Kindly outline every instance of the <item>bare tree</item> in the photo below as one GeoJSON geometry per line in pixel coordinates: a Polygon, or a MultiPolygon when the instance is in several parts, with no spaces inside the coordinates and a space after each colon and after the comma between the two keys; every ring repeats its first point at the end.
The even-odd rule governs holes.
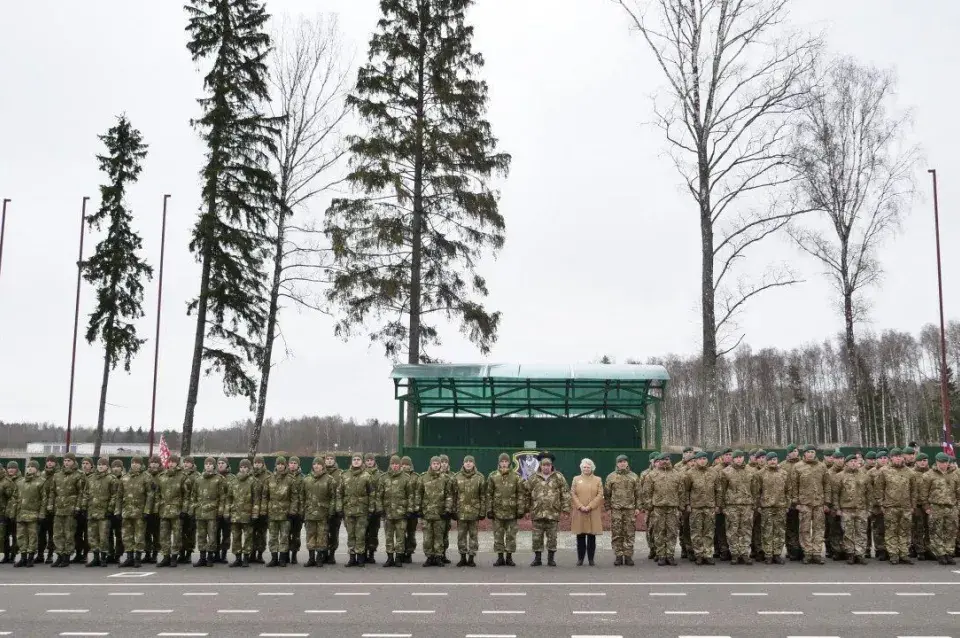
{"type": "Polygon", "coordinates": [[[348,111],[345,101],[347,72],[342,49],[342,41],[336,17],[319,16],[313,19],[302,18],[296,23],[284,22],[274,37],[272,88],[274,100],[271,104],[274,116],[283,118],[272,160],[278,183],[278,198],[273,211],[270,241],[274,255],[269,301],[255,419],[249,438],[249,451],[252,455],[257,450],[264,419],[275,342],[279,336],[278,317],[283,299],[316,310],[323,310],[314,287],[325,283],[329,252],[323,234],[310,220],[308,205],[313,198],[335,186],[342,179],[330,176],[346,150],[340,132],[348,111]],[[308,215],[299,225],[291,225],[291,217],[299,211],[308,215]]]}
{"type": "Polygon", "coordinates": [[[865,289],[878,283],[882,273],[878,252],[881,243],[898,229],[901,218],[914,193],[914,171],[918,156],[917,148],[907,145],[904,139],[909,123],[909,115],[892,113],[889,107],[896,90],[895,74],[843,57],[831,65],[818,85],[812,88],[793,130],[791,156],[797,172],[796,199],[799,206],[819,213],[813,224],[791,227],[790,234],[800,248],[819,261],[840,298],[839,307],[844,320],[849,419],[855,428],[852,434],[861,438],[864,433],[858,428],[861,376],[854,326],[864,318],[868,305],[863,293],[865,289]]]}
{"type": "Polygon", "coordinates": [[[788,180],[785,154],[789,119],[805,89],[804,79],[811,71],[821,46],[819,37],[789,32],[784,26],[789,0],[612,0],[622,7],[653,53],[667,81],[667,100],[655,104],[656,123],[664,130],[676,166],[696,204],[700,223],[702,262],[701,302],[703,374],[708,397],[705,443],[716,441],[720,430],[718,402],[717,359],[734,349],[743,337],[733,339],[737,314],[749,300],[766,290],[796,283],[796,279],[787,266],[771,267],[758,279],[736,276],[737,267],[752,246],[782,229],[797,211],[763,201],[788,180]]]}

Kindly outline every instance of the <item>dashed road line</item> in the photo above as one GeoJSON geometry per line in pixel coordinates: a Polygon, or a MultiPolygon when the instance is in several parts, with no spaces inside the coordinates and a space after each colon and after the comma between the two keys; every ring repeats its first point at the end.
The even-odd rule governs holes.
{"type": "Polygon", "coordinates": [[[342,614],[346,613],[346,610],[305,610],[304,613],[311,614],[342,614]]]}
{"type": "Polygon", "coordinates": [[[688,635],[681,635],[677,638],[730,638],[730,636],[710,636],[688,635]]]}
{"type": "Polygon", "coordinates": [[[185,592],[181,595],[186,596],[217,596],[219,592],[185,592]]]}
{"type": "Polygon", "coordinates": [[[436,610],[392,610],[392,614],[434,614],[436,610]]]}
{"type": "MultiPolygon", "coordinates": [[[[623,635],[606,635],[584,634],[575,634],[570,636],[573,638],[623,638],[623,635]]],[[[683,636],[679,638],[684,638],[683,636]]]]}
{"type": "Polygon", "coordinates": [[[306,638],[311,635],[308,633],[271,633],[260,633],[259,636],[263,638],[306,638]]]}
{"type": "Polygon", "coordinates": [[[104,636],[110,636],[109,632],[61,632],[58,636],[70,636],[81,637],[104,636]]]}
{"type": "Polygon", "coordinates": [[[371,592],[335,592],[334,595],[337,596],[369,596],[371,592]]]}
{"type": "Polygon", "coordinates": [[[495,615],[498,614],[502,614],[511,615],[509,614],[518,615],[526,614],[526,610],[484,610],[480,613],[485,614],[491,614],[495,615]]]}
{"type": "Polygon", "coordinates": [[[516,638],[516,634],[466,634],[464,638],[516,638]]]}
{"type": "Polygon", "coordinates": [[[571,592],[568,596],[575,597],[603,597],[607,595],[605,592],[571,592]]]}
{"type": "Polygon", "coordinates": [[[140,614],[167,614],[172,613],[173,609],[134,609],[129,613],[140,614]]]}
{"type": "Polygon", "coordinates": [[[259,610],[253,609],[218,609],[216,613],[227,614],[255,614],[259,613],[259,610]]]}
{"type": "Polygon", "coordinates": [[[787,637],[788,638],[841,638],[838,636],[798,636],[792,635],[787,637]]]}
{"type": "Polygon", "coordinates": [[[68,592],[37,592],[33,595],[38,596],[67,596],[72,595],[68,592]]]}
{"type": "MultiPolygon", "coordinates": [[[[48,609],[46,613],[64,613],[79,614],[88,613],[90,609],[48,609]]],[[[100,634],[92,634],[95,635],[102,635],[100,634]]],[[[89,633],[84,635],[90,635],[89,633]]]]}
{"type": "Polygon", "coordinates": [[[490,592],[489,596],[500,596],[504,597],[519,596],[525,596],[528,594],[525,592],[490,592]]]}
{"type": "Polygon", "coordinates": [[[158,637],[179,638],[200,638],[208,636],[210,634],[203,632],[161,632],[157,634],[158,637]]]}
{"type": "Polygon", "coordinates": [[[709,615],[710,611],[697,611],[675,610],[668,610],[663,612],[666,615],[709,615]]]}
{"type": "Polygon", "coordinates": [[[952,638],[949,636],[897,636],[897,638],[952,638]]]}
{"type": "Polygon", "coordinates": [[[960,611],[948,611],[947,613],[950,615],[960,615],[960,611]]]}
{"type": "Polygon", "coordinates": [[[899,615],[899,612],[895,611],[852,611],[851,613],[854,615],[899,615]]]}
{"type": "Polygon", "coordinates": [[[896,596],[933,596],[936,595],[932,592],[896,592],[896,596]]]}
{"type": "Polygon", "coordinates": [[[761,597],[768,596],[768,593],[764,592],[733,592],[729,595],[733,596],[746,597],[761,597]]]}
{"type": "Polygon", "coordinates": [[[851,592],[813,592],[811,595],[821,597],[846,596],[851,596],[851,592]]]}
{"type": "Polygon", "coordinates": [[[259,592],[257,596],[292,596],[295,594],[292,592],[259,592]]]}
{"type": "Polygon", "coordinates": [[[605,611],[587,610],[576,610],[572,612],[575,615],[615,615],[619,612],[615,611],[611,611],[603,610],[605,611]]]}
{"type": "Polygon", "coordinates": [[[446,592],[411,592],[411,596],[447,596],[450,595],[446,592]]]}
{"type": "Polygon", "coordinates": [[[786,610],[762,610],[757,612],[758,615],[802,615],[805,613],[802,611],[786,610]]]}
{"type": "Polygon", "coordinates": [[[684,592],[649,592],[649,596],[674,597],[682,597],[688,594],[684,592]]]}
{"type": "Polygon", "coordinates": [[[142,572],[131,572],[121,572],[113,574],[110,574],[106,577],[111,578],[144,578],[158,573],[154,571],[142,572]]]}
{"type": "Polygon", "coordinates": [[[110,592],[106,595],[111,596],[142,596],[145,594],[142,592],[110,592]]]}
{"type": "Polygon", "coordinates": [[[411,638],[412,634],[408,633],[364,633],[361,638],[411,638]]]}

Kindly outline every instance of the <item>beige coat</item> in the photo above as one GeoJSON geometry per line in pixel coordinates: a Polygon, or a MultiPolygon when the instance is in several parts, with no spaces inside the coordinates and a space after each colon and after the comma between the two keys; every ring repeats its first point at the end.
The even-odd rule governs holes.
{"type": "Polygon", "coordinates": [[[602,534],[603,530],[601,516],[603,501],[603,491],[601,477],[594,475],[589,476],[579,475],[573,479],[571,487],[571,531],[575,534],[602,534]],[[587,506],[592,510],[588,513],[583,513],[578,509],[582,506],[587,506]]]}

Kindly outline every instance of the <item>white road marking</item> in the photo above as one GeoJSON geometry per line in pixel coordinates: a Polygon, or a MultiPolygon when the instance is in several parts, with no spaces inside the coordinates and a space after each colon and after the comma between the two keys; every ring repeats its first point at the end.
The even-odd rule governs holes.
{"type": "Polygon", "coordinates": [[[786,638],[841,638],[838,636],[789,636],[786,638]]]}
{"type": "Polygon", "coordinates": [[[305,610],[304,613],[313,614],[341,614],[346,613],[346,610],[305,610]]]}
{"type": "Polygon", "coordinates": [[[952,638],[949,636],[899,636],[896,638],[952,638]]]}
{"type": "Polygon", "coordinates": [[[6,636],[12,634],[12,632],[6,631],[0,631],[0,635],[6,636]]]}
{"type": "Polygon", "coordinates": [[[129,613],[144,614],[152,614],[150,613],[165,614],[172,613],[173,609],[134,609],[129,613]]]}
{"type": "Polygon", "coordinates": [[[337,596],[369,596],[371,592],[335,592],[334,595],[337,596]]]}
{"type": "Polygon", "coordinates": [[[650,592],[648,596],[685,596],[688,595],[684,592],[650,592]]]}
{"type": "Polygon", "coordinates": [[[216,613],[227,614],[254,614],[259,613],[259,610],[251,609],[219,609],[216,613]]]}
{"type": "Polygon", "coordinates": [[[950,615],[960,615],[960,611],[948,611],[947,613],[950,615]]]}
{"type": "Polygon", "coordinates": [[[157,574],[157,572],[153,571],[149,571],[147,572],[121,572],[113,574],[108,575],[108,578],[142,578],[157,574]]]}
{"type": "Polygon", "coordinates": [[[577,610],[572,612],[573,614],[578,615],[615,615],[619,612],[615,611],[599,611],[581,610],[577,610]]]}
{"type": "Polygon", "coordinates": [[[481,614],[513,614],[517,615],[527,613],[523,610],[483,610],[481,614]]]}
{"type": "Polygon", "coordinates": [[[434,614],[436,610],[393,610],[392,613],[397,614],[434,614]]]}
{"type": "Polygon", "coordinates": [[[62,632],[58,635],[63,636],[78,636],[76,637],[85,636],[108,636],[110,632],[62,632]]]}
{"type": "MultiPolygon", "coordinates": [[[[623,638],[623,635],[591,635],[579,634],[575,634],[570,637],[573,638],[623,638]]],[[[683,636],[679,638],[684,638],[683,636]]]]}
{"type": "MultiPolygon", "coordinates": [[[[730,636],[709,636],[687,635],[682,635],[677,638],[730,638],[730,636]]],[[[802,637],[790,637],[793,638],[804,638],[802,637]]]]}
{"type": "Polygon", "coordinates": [[[157,634],[157,636],[162,637],[168,637],[172,638],[175,637],[186,638],[195,637],[199,638],[204,637],[209,635],[208,633],[200,632],[162,632],[157,634]]]}
{"type": "Polygon", "coordinates": [[[466,634],[465,638],[516,638],[516,634],[466,634]]]}
{"type": "Polygon", "coordinates": [[[899,612],[895,611],[853,611],[852,614],[855,615],[899,615],[899,612]]]}
{"type": "Polygon", "coordinates": [[[764,592],[731,592],[731,596],[759,597],[768,596],[768,593],[764,592]]]}
{"type": "Polygon", "coordinates": [[[528,594],[525,592],[490,592],[490,596],[525,596],[528,594]]]}
{"type": "Polygon", "coordinates": [[[851,596],[851,593],[847,592],[815,592],[811,595],[816,596],[823,596],[827,597],[838,596],[851,596]]]}
{"type": "Polygon", "coordinates": [[[896,596],[934,596],[935,594],[931,592],[896,592],[896,596]]]}
{"type": "Polygon", "coordinates": [[[67,596],[72,595],[68,592],[38,592],[33,595],[38,596],[67,596]]]}
{"type": "Polygon", "coordinates": [[[107,596],[141,596],[145,594],[142,592],[110,592],[107,596]]]}
{"type": "Polygon", "coordinates": [[[801,611],[758,611],[757,614],[760,615],[802,615],[805,613],[801,611]]]}
{"type": "MultiPolygon", "coordinates": [[[[504,583],[484,581],[455,581],[426,583],[422,581],[389,581],[337,582],[330,580],[309,582],[218,581],[204,582],[144,582],[139,586],[163,588],[216,587],[252,588],[273,587],[318,587],[323,588],[338,587],[422,587],[427,584],[438,587],[477,588],[502,587],[504,583]]],[[[896,586],[902,587],[919,586],[930,587],[949,586],[960,587],[960,580],[949,581],[932,581],[926,580],[882,582],[874,581],[688,581],[670,582],[670,586],[709,587],[769,587],[773,586],[795,587],[862,586],[885,588],[896,586]]],[[[69,587],[75,588],[116,587],[114,583],[96,582],[66,583],[30,582],[0,582],[0,589],[13,588],[69,587]]],[[[563,581],[557,582],[528,581],[508,583],[514,587],[543,588],[582,587],[583,581],[571,582],[563,581]]],[[[644,587],[655,588],[665,586],[661,581],[642,582],[630,581],[604,581],[589,584],[598,587],[644,587]]]]}
{"type": "Polygon", "coordinates": [[[265,638],[305,638],[309,636],[309,633],[262,633],[258,636],[265,638]]]}
{"type": "Polygon", "coordinates": [[[664,612],[665,615],[709,615],[710,611],[695,611],[669,610],[664,612]]]}
{"type": "Polygon", "coordinates": [[[448,596],[448,592],[412,592],[411,595],[414,596],[448,596]]]}
{"type": "Polygon", "coordinates": [[[412,634],[408,633],[364,633],[361,638],[411,638],[412,634]]]}
{"type": "Polygon", "coordinates": [[[184,592],[182,596],[217,596],[219,592],[184,592]]]}
{"type": "Polygon", "coordinates": [[[604,592],[571,592],[568,596],[575,597],[602,597],[608,595],[604,592]]]}
{"type": "Polygon", "coordinates": [[[258,595],[261,596],[292,596],[295,594],[292,592],[259,592],[258,595]]]}
{"type": "MultiPolygon", "coordinates": [[[[78,614],[87,613],[90,611],[87,609],[51,609],[46,611],[49,613],[74,613],[78,614]]],[[[100,635],[99,633],[94,635],[100,635]]]]}

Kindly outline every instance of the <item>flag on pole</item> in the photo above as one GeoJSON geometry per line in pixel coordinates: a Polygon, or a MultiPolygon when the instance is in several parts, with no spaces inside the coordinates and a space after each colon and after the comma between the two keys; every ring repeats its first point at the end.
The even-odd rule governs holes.
{"type": "Polygon", "coordinates": [[[951,457],[955,457],[955,452],[953,443],[949,441],[947,428],[945,426],[942,431],[941,444],[942,449],[944,453],[951,457]]]}
{"type": "Polygon", "coordinates": [[[169,448],[162,433],[159,442],[159,457],[161,462],[161,466],[165,469],[167,468],[168,462],[171,455],[169,448]]]}

